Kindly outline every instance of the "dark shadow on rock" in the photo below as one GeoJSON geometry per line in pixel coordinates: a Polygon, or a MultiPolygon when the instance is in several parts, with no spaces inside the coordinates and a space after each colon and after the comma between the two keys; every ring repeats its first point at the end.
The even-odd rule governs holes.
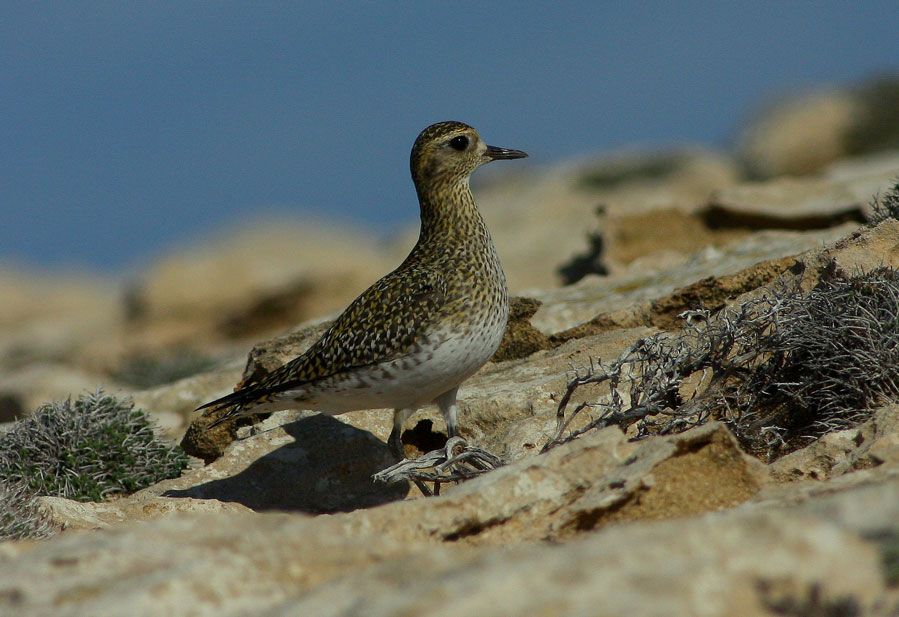
{"type": "Polygon", "coordinates": [[[404,447],[406,458],[416,458],[434,450],[444,448],[448,438],[446,433],[434,431],[432,419],[422,419],[411,429],[404,430],[401,437],[404,447]]]}
{"type": "MultiPolygon", "coordinates": [[[[210,481],[184,489],[173,489],[162,493],[164,497],[207,499],[240,503],[256,511],[278,510],[283,511],[299,511],[316,514],[347,511],[374,506],[403,499],[410,489],[407,483],[387,484],[373,482],[372,475],[396,462],[387,446],[370,433],[339,421],[329,415],[317,414],[280,427],[294,440],[262,455],[243,470],[229,477],[210,481]]],[[[265,437],[248,437],[246,446],[252,448],[251,440],[265,437]]],[[[217,464],[225,466],[228,455],[217,464]]]]}

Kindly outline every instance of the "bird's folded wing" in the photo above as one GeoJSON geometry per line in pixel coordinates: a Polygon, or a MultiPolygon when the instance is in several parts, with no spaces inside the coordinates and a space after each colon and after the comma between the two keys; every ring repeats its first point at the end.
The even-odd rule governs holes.
{"type": "Polygon", "coordinates": [[[445,280],[438,272],[418,269],[401,269],[386,276],[370,287],[351,304],[313,346],[304,354],[281,367],[251,387],[272,392],[292,389],[331,376],[405,356],[413,350],[417,342],[433,328],[443,315],[452,310],[445,280]]]}

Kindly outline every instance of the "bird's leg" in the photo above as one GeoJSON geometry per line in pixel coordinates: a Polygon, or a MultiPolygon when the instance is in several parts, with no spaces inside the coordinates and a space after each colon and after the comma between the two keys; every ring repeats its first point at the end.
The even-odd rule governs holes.
{"type": "Polygon", "coordinates": [[[414,410],[406,408],[394,410],[393,427],[388,440],[388,445],[392,452],[401,460],[405,458],[404,448],[402,442],[402,432],[404,422],[410,417],[414,410]]]}
{"type": "Polygon", "coordinates": [[[439,396],[436,401],[445,420],[447,428],[448,439],[458,435],[458,409],[456,400],[458,391],[458,386],[439,396]]]}

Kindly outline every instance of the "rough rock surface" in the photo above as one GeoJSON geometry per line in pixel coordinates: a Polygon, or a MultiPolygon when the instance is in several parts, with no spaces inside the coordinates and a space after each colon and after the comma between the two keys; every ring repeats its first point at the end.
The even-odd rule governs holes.
{"type": "Polygon", "coordinates": [[[0,559],[6,573],[0,587],[0,604],[5,614],[115,615],[126,606],[140,614],[302,614],[353,615],[364,605],[366,614],[469,614],[728,615],[795,614],[892,614],[896,599],[883,582],[883,537],[899,517],[899,482],[883,477],[876,492],[870,482],[789,501],[753,501],[764,475],[763,465],[742,455],[724,428],[713,425],[673,438],[633,444],[611,428],[554,450],[544,460],[528,459],[467,483],[441,497],[408,501],[331,517],[283,513],[200,512],[194,500],[183,506],[184,514],[171,516],[145,503],[139,509],[150,522],[112,525],[103,531],[65,535],[51,542],[4,545],[0,559]],[[563,541],[552,544],[532,542],[546,537],[563,541]],[[875,509],[873,518],[856,506],[875,509]]]}
{"type": "Polygon", "coordinates": [[[505,334],[499,348],[492,358],[493,362],[499,362],[526,357],[538,351],[550,348],[552,346],[548,337],[533,326],[530,321],[539,308],[541,303],[531,298],[516,297],[511,299],[509,321],[505,334]]]}
{"type": "Polygon", "coordinates": [[[845,221],[864,221],[871,197],[890,188],[899,176],[899,156],[891,154],[874,158],[870,165],[853,167],[845,165],[829,169],[821,177],[781,178],[759,183],[750,183],[732,186],[719,191],[713,196],[710,210],[705,215],[710,224],[717,226],[794,229],[811,229],[831,227],[845,221]]]}
{"type": "MultiPolygon", "coordinates": [[[[755,233],[724,248],[708,247],[700,250],[678,266],[649,271],[638,269],[607,277],[590,276],[569,287],[531,292],[543,304],[531,320],[536,328],[550,336],[597,319],[608,320],[612,327],[629,327],[636,323],[648,323],[652,304],[680,290],[698,285],[701,280],[711,278],[719,282],[724,277],[734,277],[738,280],[760,268],[768,271],[770,262],[786,258],[837,240],[856,229],[857,225],[849,223],[834,228],[809,232],[769,231],[755,233]]],[[[729,286],[722,281],[715,286],[729,286]]],[[[737,295],[747,290],[743,286],[737,295]]]]}
{"type": "Polygon", "coordinates": [[[899,175],[899,158],[893,151],[831,164],[818,175],[798,178],[784,177],[766,181],[735,184],[718,189],[689,208],[642,208],[634,210],[598,208],[599,231],[588,233],[586,250],[560,266],[559,271],[567,283],[573,283],[590,274],[655,273],[676,269],[689,262],[698,245],[728,253],[751,233],[760,230],[812,230],[833,228],[847,222],[864,222],[871,216],[870,203],[873,195],[882,194],[894,185],[899,175]]]}
{"type": "Polygon", "coordinates": [[[899,148],[899,79],[894,72],[847,87],[804,93],[775,102],[759,113],[744,129],[737,143],[738,155],[746,169],[756,177],[769,177],[783,175],[800,175],[817,172],[831,162],[843,158],[899,148]]]}
{"type": "Polygon", "coordinates": [[[169,344],[179,341],[195,342],[199,335],[211,340],[264,335],[309,318],[341,308],[365,288],[370,281],[397,265],[382,255],[370,238],[322,225],[299,226],[289,222],[274,222],[267,225],[245,230],[163,259],[139,280],[128,295],[131,328],[143,331],[144,340],[165,338],[169,344]]]}
{"type": "Polygon", "coordinates": [[[738,147],[743,161],[754,175],[765,177],[780,175],[801,175],[817,171],[830,162],[842,158],[846,153],[846,135],[851,129],[858,114],[858,104],[848,92],[838,91],[825,91],[812,93],[773,105],[745,129],[740,138],[738,147]]]}

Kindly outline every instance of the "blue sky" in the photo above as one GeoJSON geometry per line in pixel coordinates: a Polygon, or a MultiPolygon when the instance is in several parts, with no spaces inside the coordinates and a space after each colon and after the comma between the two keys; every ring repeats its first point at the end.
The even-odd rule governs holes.
{"type": "Polygon", "coordinates": [[[417,218],[417,207],[408,174],[408,151],[419,130],[435,120],[456,119],[474,124],[490,143],[527,150],[535,164],[636,144],[705,143],[725,148],[742,121],[759,104],[792,91],[899,71],[895,2],[720,2],[512,3],[330,3],[138,2],[4,3],[0,31],[0,260],[44,266],[83,266],[111,271],[138,266],[172,246],[274,210],[354,221],[383,234],[417,218]]]}

